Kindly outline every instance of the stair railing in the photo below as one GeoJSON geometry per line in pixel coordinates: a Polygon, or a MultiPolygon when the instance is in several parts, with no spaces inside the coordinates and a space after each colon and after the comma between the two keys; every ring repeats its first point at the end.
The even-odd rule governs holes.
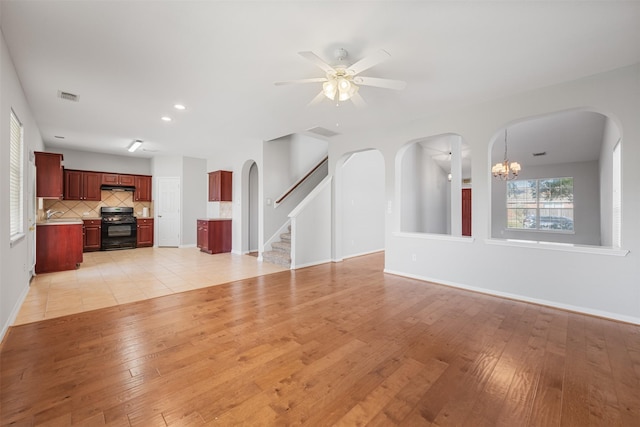
{"type": "Polygon", "coordinates": [[[306,174],[299,180],[295,183],[280,196],[274,203],[274,208],[284,201],[293,191],[305,182],[308,178],[328,161],[328,156],[323,159],[316,165],[306,174]]]}

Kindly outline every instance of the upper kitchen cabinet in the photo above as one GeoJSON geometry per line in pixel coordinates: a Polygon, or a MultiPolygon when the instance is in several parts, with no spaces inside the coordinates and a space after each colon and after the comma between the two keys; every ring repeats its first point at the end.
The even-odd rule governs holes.
{"type": "Polygon", "coordinates": [[[232,201],[232,172],[220,170],[209,173],[209,201],[232,201]]]}
{"type": "Polygon", "coordinates": [[[96,172],[81,171],[75,170],[68,170],[64,169],[64,179],[65,183],[64,188],[64,200],[76,200],[97,201],[101,200],[101,174],[96,172]]]}
{"type": "Polygon", "coordinates": [[[42,152],[35,152],[35,164],[37,169],[36,174],[36,196],[49,199],[61,199],[63,196],[63,171],[62,162],[63,158],[62,154],[42,152]]]}
{"type": "Polygon", "coordinates": [[[135,178],[135,185],[134,200],[143,202],[144,201],[152,201],[152,176],[137,175],[135,178]]]}
{"type": "Polygon", "coordinates": [[[102,185],[128,186],[135,186],[135,175],[118,174],[108,173],[102,173],[102,185]]]}

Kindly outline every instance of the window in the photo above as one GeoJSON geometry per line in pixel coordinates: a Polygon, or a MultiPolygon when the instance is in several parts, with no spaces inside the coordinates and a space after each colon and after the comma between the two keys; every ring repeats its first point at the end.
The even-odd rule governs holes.
{"type": "Polygon", "coordinates": [[[10,166],[9,170],[10,176],[10,236],[12,241],[15,240],[24,233],[23,220],[23,129],[22,125],[15,114],[12,109],[10,119],[10,166]]]}
{"type": "Polygon", "coordinates": [[[507,188],[507,227],[511,229],[554,231],[574,231],[573,210],[573,177],[564,178],[552,178],[521,180],[515,180],[508,183],[507,188]]]}

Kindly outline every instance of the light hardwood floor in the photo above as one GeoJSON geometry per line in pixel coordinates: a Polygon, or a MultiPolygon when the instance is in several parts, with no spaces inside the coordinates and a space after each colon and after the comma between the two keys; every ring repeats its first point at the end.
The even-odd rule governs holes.
{"type": "Polygon", "coordinates": [[[114,425],[118,426],[213,425],[283,425],[528,426],[640,426],[640,327],[384,274],[382,253],[299,270],[282,272],[82,313],[12,327],[1,348],[0,387],[0,425],[114,425]]]}

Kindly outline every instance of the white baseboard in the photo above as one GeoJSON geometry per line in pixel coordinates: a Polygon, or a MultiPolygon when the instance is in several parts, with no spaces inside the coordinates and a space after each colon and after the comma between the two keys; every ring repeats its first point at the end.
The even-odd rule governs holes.
{"type": "Polygon", "coordinates": [[[193,248],[197,246],[196,244],[187,244],[183,245],[179,245],[178,248],[193,248]]]}
{"type": "Polygon", "coordinates": [[[357,257],[368,255],[375,253],[382,252],[386,249],[382,248],[381,249],[377,249],[360,253],[350,255],[342,256],[344,257],[340,260],[344,260],[352,258],[357,257]]]}
{"type": "Polygon", "coordinates": [[[429,282],[440,285],[448,286],[499,297],[555,308],[564,310],[623,322],[633,324],[640,325],[640,318],[618,314],[600,310],[560,303],[552,301],[503,292],[456,283],[428,277],[401,272],[388,269],[384,269],[385,273],[406,277],[429,282]]]}
{"type": "Polygon", "coordinates": [[[318,265],[332,262],[332,259],[325,259],[327,260],[316,261],[304,264],[292,266],[291,269],[296,269],[308,267],[318,265]]]}
{"type": "Polygon", "coordinates": [[[27,285],[21,294],[13,308],[6,322],[2,327],[2,329],[0,332],[0,342],[2,342],[9,328],[14,322],[17,316],[22,305],[28,294],[30,287],[28,283],[27,285]]]}

